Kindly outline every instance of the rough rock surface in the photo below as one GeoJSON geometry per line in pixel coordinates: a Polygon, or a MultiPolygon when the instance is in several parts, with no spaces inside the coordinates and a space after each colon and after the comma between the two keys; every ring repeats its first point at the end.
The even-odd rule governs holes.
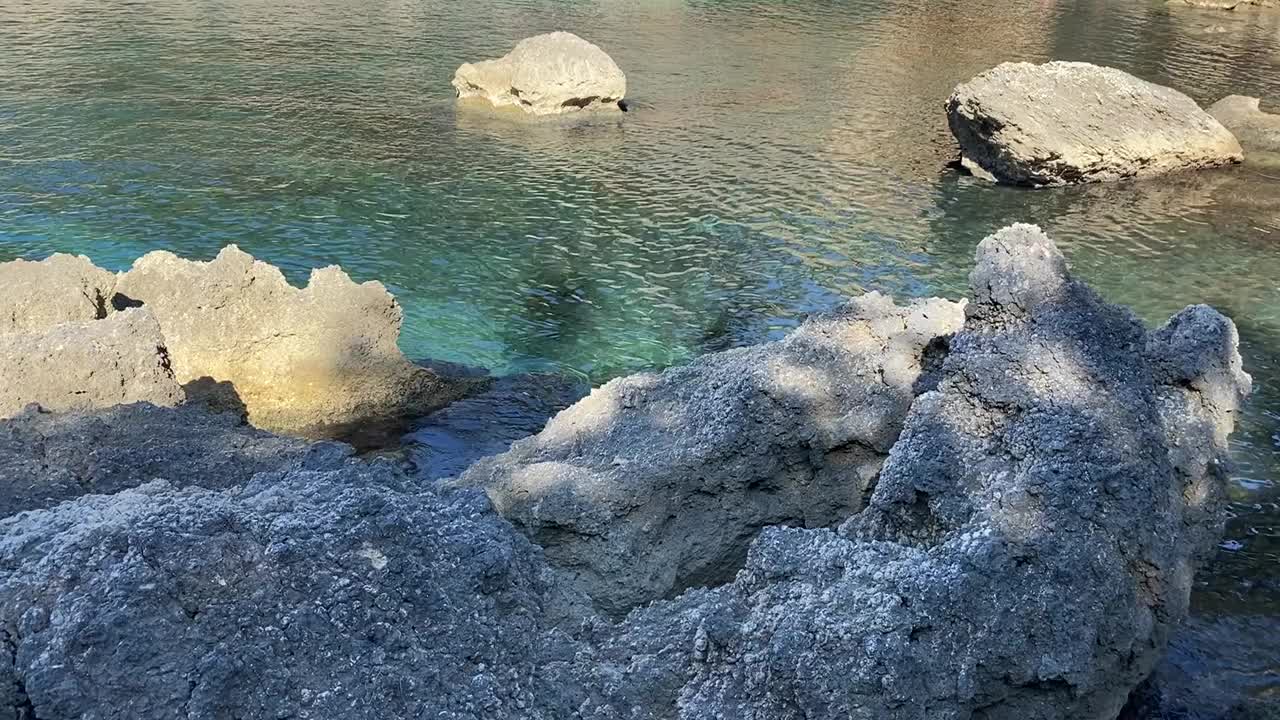
{"type": "Polygon", "coordinates": [[[304,435],[339,436],[347,426],[370,423],[382,418],[425,414],[461,396],[474,384],[466,381],[452,382],[409,362],[396,345],[403,313],[392,295],[378,282],[355,283],[336,266],[313,271],[307,288],[292,288],[278,268],[255,259],[231,245],[210,262],[188,261],[164,251],[150,252],[119,277],[111,301],[119,308],[142,302],[160,321],[176,377],[196,397],[207,389],[236,395],[219,399],[230,406],[241,402],[251,423],[258,427],[304,435]]]}
{"type": "Polygon", "coordinates": [[[135,309],[103,319],[58,324],[45,331],[0,335],[0,358],[4,358],[4,372],[0,374],[0,418],[12,416],[33,403],[52,411],[59,411],[106,407],[123,403],[148,402],[164,406],[176,405],[186,398],[173,376],[159,326],[148,311],[135,309]]]}
{"type": "Polygon", "coordinates": [[[140,403],[91,411],[54,414],[32,409],[0,423],[0,518],[22,511],[48,507],[86,494],[110,494],[163,478],[177,487],[229,488],[246,484],[256,473],[287,468],[326,469],[338,467],[351,453],[350,447],[336,443],[314,443],[273,435],[246,425],[235,413],[215,413],[198,404],[169,408],[140,403]]]}
{"type": "MultiPolygon", "coordinates": [[[[0,521],[0,720],[213,718],[226,717],[656,720],[718,717],[769,720],[1111,720],[1162,652],[1170,629],[1184,616],[1195,564],[1216,542],[1230,428],[1248,388],[1231,322],[1203,305],[1189,308],[1154,332],[1068,276],[1063,258],[1037,228],[1015,225],[981,243],[964,325],[921,382],[866,508],[836,528],[767,527],[752,542],[745,565],[731,582],[652,602],[614,623],[594,615],[567,579],[474,490],[422,491],[388,464],[267,473],[243,488],[209,490],[150,484],[110,496],[94,495],[0,521]]],[[[671,389],[671,413],[710,392],[694,386],[685,398],[671,389]]],[[[716,455],[690,473],[718,472],[716,455]]]]}
{"type": "Polygon", "coordinates": [[[601,609],[613,615],[691,586],[725,581],[741,566],[749,543],[763,526],[781,524],[817,527],[834,524],[858,510],[897,436],[932,350],[962,324],[962,305],[941,300],[921,300],[902,308],[875,292],[852,301],[838,313],[811,320],[783,341],[704,356],[685,367],[615,379],[553,419],[539,435],[516,443],[508,453],[479,462],[458,479],[458,485],[484,487],[498,510],[544,549],[553,563],[577,572],[580,583],[601,609]]]}
{"type": "Polygon", "coordinates": [[[17,260],[0,264],[0,334],[42,332],[62,323],[87,321],[107,316],[110,292],[115,282],[114,274],[93,265],[87,257],[56,254],[38,262],[17,260]]]}
{"type": "Polygon", "coordinates": [[[497,108],[512,107],[534,115],[552,115],[585,110],[617,110],[626,92],[626,77],[614,61],[599,47],[571,33],[556,32],[523,39],[510,53],[501,58],[474,63],[466,63],[459,67],[452,82],[460,99],[478,98],[497,108]]]}
{"type": "Polygon", "coordinates": [[[214,491],[155,483],[109,496],[93,495],[57,507],[0,520],[0,720],[211,718],[571,718],[575,679],[567,675],[571,657],[545,649],[558,641],[545,610],[550,572],[527,541],[491,512],[480,493],[440,497],[388,489],[405,479],[387,465],[355,466],[328,472],[293,471],[261,478],[246,488],[214,491]]]}
{"type": "Polygon", "coordinates": [[[1057,185],[1153,176],[1171,172],[1220,166],[1243,161],[1242,149],[1231,133],[1187,96],[1171,89],[1138,79],[1119,70],[1075,62],[1052,62],[1044,64],[1004,63],[957,87],[946,103],[949,124],[965,158],[1005,183],[1034,186],[1057,185]]]}
{"type": "Polygon", "coordinates": [[[1260,109],[1260,98],[1232,95],[1218,101],[1207,109],[1210,114],[1235,135],[1246,152],[1246,159],[1252,162],[1259,155],[1267,157],[1263,158],[1272,163],[1280,161],[1280,114],[1266,113],[1260,109]]]}

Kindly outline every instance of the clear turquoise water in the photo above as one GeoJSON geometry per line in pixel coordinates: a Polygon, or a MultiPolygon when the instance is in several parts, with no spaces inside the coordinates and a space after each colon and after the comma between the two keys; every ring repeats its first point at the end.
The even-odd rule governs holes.
{"type": "MultiPolygon", "coordinates": [[[[1231,93],[1263,96],[1280,108],[1280,16],[1179,10],[1154,0],[1008,2],[1004,0],[538,2],[523,0],[1,0],[0,5],[0,260],[71,250],[117,269],[157,247],[206,258],[233,241],[304,283],[308,269],[337,262],[358,279],[381,279],[398,295],[408,317],[402,343],[409,355],[481,365],[500,373],[552,368],[601,381],[617,374],[681,362],[701,352],[774,338],[807,314],[872,288],[903,296],[962,293],[973,246],[986,234],[1014,220],[1043,224],[1089,282],[1154,323],[1192,302],[1210,302],[1235,316],[1259,391],[1238,436],[1232,541],[1204,577],[1196,608],[1207,618],[1230,614],[1260,618],[1277,637],[1280,599],[1280,168],[1247,167],[1146,182],[1033,192],[986,187],[945,167],[955,154],[940,106],[953,85],[1003,60],[1073,59],[1108,64],[1180,89],[1205,104],[1231,93]],[[570,29],[604,46],[627,72],[635,110],[616,122],[528,127],[457,112],[448,80],[460,62],[502,54],[521,37],[554,29],[570,29]]],[[[1259,640],[1224,636],[1210,662],[1255,679],[1271,668],[1240,667],[1230,645],[1259,640]]],[[[1273,680],[1241,682],[1256,691],[1280,692],[1273,680]]]]}

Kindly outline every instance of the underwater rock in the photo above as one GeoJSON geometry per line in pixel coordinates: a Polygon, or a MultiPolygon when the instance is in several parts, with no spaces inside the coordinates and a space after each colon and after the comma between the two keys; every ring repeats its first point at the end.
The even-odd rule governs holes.
{"type": "Polygon", "coordinates": [[[487,102],[495,108],[514,108],[533,115],[553,115],[589,110],[623,111],[619,104],[626,94],[626,77],[614,61],[599,47],[571,33],[554,32],[524,39],[509,53],[501,58],[474,63],[466,63],[458,68],[452,83],[461,99],[476,98],[487,102]]]}
{"type": "Polygon", "coordinates": [[[965,159],[1007,184],[1049,186],[1153,176],[1173,172],[1241,163],[1244,153],[1231,133],[1187,96],[1175,90],[1147,82],[1116,69],[1075,62],[1051,62],[1039,65],[1022,62],[1002,64],[957,87],[946,104],[950,127],[965,159]]]}
{"type": "Polygon", "coordinates": [[[1263,112],[1260,108],[1260,98],[1232,95],[1219,100],[1207,109],[1210,114],[1235,135],[1246,152],[1246,160],[1253,162],[1260,155],[1269,156],[1265,159],[1272,163],[1280,162],[1280,115],[1263,112]]]}
{"type": "MultiPolygon", "coordinates": [[[[147,310],[134,309],[99,320],[59,323],[46,330],[23,333],[0,334],[0,356],[4,362],[4,371],[0,375],[0,418],[13,416],[32,403],[50,411],[82,410],[136,402],[148,402],[163,406],[173,406],[185,400],[184,392],[175,380],[159,325],[147,310]]],[[[35,325],[30,317],[25,324],[35,325]]]]}
{"type": "Polygon", "coordinates": [[[176,487],[229,488],[244,485],[257,473],[292,468],[316,470],[339,468],[352,453],[351,447],[337,443],[316,443],[274,435],[248,426],[235,412],[213,412],[198,403],[171,408],[139,403],[89,411],[50,413],[33,408],[0,423],[0,518],[22,511],[48,507],[87,494],[110,494],[162,478],[176,487]]]}
{"type": "Polygon", "coordinates": [[[476,385],[476,380],[450,380],[408,361],[397,345],[403,312],[393,296],[378,282],[355,283],[337,266],[314,270],[305,289],[292,288],[278,268],[257,260],[232,245],[225,248],[210,262],[187,261],[163,250],[146,254],[118,279],[112,298],[114,306],[145,305],[159,320],[178,381],[195,391],[208,387],[235,396],[223,402],[242,403],[250,422],[257,427],[306,436],[339,437],[349,427],[395,418],[422,415],[459,398],[476,385]]]}
{"type": "Polygon", "coordinates": [[[46,331],[61,323],[87,321],[105,317],[109,310],[108,302],[115,279],[114,274],[94,266],[87,257],[58,253],[38,262],[19,260],[0,263],[0,334],[46,331]]]}
{"type": "MultiPolygon", "coordinates": [[[[817,457],[834,437],[889,451],[865,507],[836,527],[764,527],[751,542],[740,572],[608,620],[577,591],[580,567],[558,564],[501,518],[478,489],[425,489],[388,463],[262,473],[243,487],[209,490],[153,483],[112,495],[92,495],[0,520],[0,717],[44,720],[207,717],[635,719],[858,720],[1111,720],[1163,653],[1171,630],[1185,617],[1193,573],[1220,533],[1229,435],[1249,387],[1232,322],[1206,306],[1189,307],[1154,332],[1071,277],[1061,254],[1037,227],[1014,225],[981,242],[963,325],[945,346],[931,342],[957,306],[933,300],[898,309],[875,295],[805,327],[792,342],[712,357],[688,369],[618,381],[557,417],[529,447],[549,446],[558,433],[581,451],[559,448],[542,487],[575,483],[574,457],[593,459],[623,431],[648,444],[620,448],[621,466],[660,466],[663,458],[686,452],[683,484],[660,485],[588,464],[600,484],[575,486],[608,502],[632,489],[636,507],[690,487],[733,493],[730,449],[768,463],[765,452],[721,441],[731,427],[769,445],[774,437],[728,419],[795,420],[796,427],[774,427],[778,447],[808,446],[817,457]],[[906,400],[906,417],[891,424],[879,418],[906,400]],[[820,421],[807,426],[799,408],[811,408],[820,421]],[[654,426],[625,419],[642,409],[654,426]],[[888,346],[877,360],[872,337],[888,346]]],[[[625,552],[642,572],[646,559],[626,544],[596,543],[598,552],[625,552]]],[[[779,485],[813,476],[783,463],[774,478],[779,485]]],[[[666,521],[665,532],[719,532],[666,521]]],[[[813,493],[813,512],[830,510],[830,495],[813,493]]],[[[655,547],[695,542],[654,534],[655,547]]],[[[593,563],[629,571],[617,558],[593,563]]]]}
{"type": "Polygon", "coordinates": [[[962,305],[942,300],[918,300],[902,308],[874,292],[854,300],[836,313],[811,319],[782,341],[706,355],[683,367],[613,380],[550,421],[539,435],[517,442],[508,453],[479,461],[456,481],[459,485],[484,487],[498,510],[544,549],[553,564],[573,570],[581,587],[606,613],[615,614],[693,586],[726,581],[743,564],[749,542],[767,525],[829,526],[860,510],[935,354],[963,321],[962,305]]]}

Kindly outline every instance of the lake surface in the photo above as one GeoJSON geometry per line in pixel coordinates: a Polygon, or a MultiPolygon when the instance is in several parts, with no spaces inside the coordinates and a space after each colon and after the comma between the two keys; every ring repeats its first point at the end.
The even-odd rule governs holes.
{"type": "Polygon", "coordinates": [[[399,297],[407,316],[402,345],[411,356],[481,365],[499,374],[551,369],[599,382],[622,373],[680,363],[699,353],[778,337],[809,313],[871,288],[905,296],[962,294],[975,243],[1010,221],[1039,222],[1064,249],[1077,273],[1154,324],[1189,303],[1209,302],[1235,317],[1257,392],[1236,440],[1237,463],[1229,537],[1196,596],[1196,636],[1180,654],[1242,693],[1280,695],[1280,261],[1280,168],[1250,166],[1141,182],[1040,191],[988,187],[946,167],[955,154],[941,104],[954,85],[1003,60],[1069,59],[1111,65],[1186,92],[1205,106],[1227,94],[1256,95],[1280,109],[1280,16],[1174,9],[1158,1],[861,0],[846,2],[536,2],[517,0],[5,0],[0,3],[0,261],[70,250],[117,270],[153,248],[207,259],[229,242],[282,267],[299,284],[311,268],[338,263],[359,280],[380,279],[399,297]],[[449,79],[460,62],[504,54],[521,37],[556,29],[569,29],[603,46],[628,73],[633,112],[612,121],[529,127],[456,110],[449,79]]]}

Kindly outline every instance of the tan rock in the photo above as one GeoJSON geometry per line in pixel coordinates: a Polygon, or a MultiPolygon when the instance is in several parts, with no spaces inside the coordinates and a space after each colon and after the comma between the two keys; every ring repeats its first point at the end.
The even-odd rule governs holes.
{"type": "Polygon", "coordinates": [[[17,260],[0,264],[0,334],[46,331],[63,322],[86,321],[104,317],[109,310],[107,302],[116,278],[112,273],[94,266],[87,257],[56,254],[38,262],[17,260]]]}
{"type": "Polygon", "coordinates": [[[626,76],[614,61],[599,47],[571,33],[556,32],[523,39],[511,52],[501,58],[459,66],[452,83],[461,99],[478,98],[497,108],[515,108],[534,115],[553,115],[586,110],[620,110],[618,103],[626,94],[626,76]]]}

